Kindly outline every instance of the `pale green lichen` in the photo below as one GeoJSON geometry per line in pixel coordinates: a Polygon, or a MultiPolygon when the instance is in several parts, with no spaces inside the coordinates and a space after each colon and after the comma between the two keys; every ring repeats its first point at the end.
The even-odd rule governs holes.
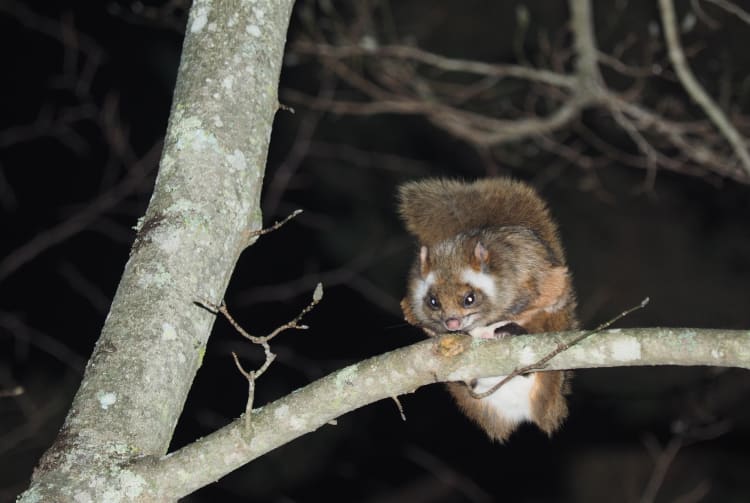
{"type": "Polygon", "coordinates": [[[141,476],[129,470],[123,470],[120,474],[118,482],[124,493],[127,497],[133,499],[141,495],[146,485],[145,479],[141,476]]]}
{"type": "Polygon", "coordinates": [[[582,353],[585,355],[582,360],[586,361],[590,361],[594,363],[603,363],[606,359],[606,354],[598,347],[594,347],[582,353]]]}
{"type": "Polygon", "coordinates": [[[391,381],[396,382],[398,382],[403,376],[401,373],[394,369],[390,372],[390,376],[391,381]]]}
{"type": "Polygon", "coordinates": [[[298,416],[291,416],[288,421],[291,429],[295,431],[299,431],[303,430],[307,428],[307,422],[302,418],[298,416]]]}
{"type": "Polygon", "coordinates": [[[689,348],[695,345],[697,341],[697,335],[694,331],[690,330],[681,330],[678,335],[678,339],[683,346],[689,348]]]}
{"type": "Polygon", "coordinates": [[[635,361],[641,359],[641,344],[635,337],[629,336],[624,336],[613,341],[610,346],[612,357],[618,361],[623,362],[635,361]]]}
{"type": "Polygon", "coordinates": [[[138,285],[140,288],[147,289],[152,287],[159,288],[163,288],[172,284],[172,277],[162,264],[158,263],[154,263],[149,265],[152,271],[144,272],[138,276],[138,285]]]}
{"type": "Polygon", "coordinates": [[[274,417],[278,420],[282,420],[286,418],[289,412],[289,408],[287,405],[283,404],[277,408],[274,412],[274,417]]]}
{"type": "Polygon", "coordinates": [[[194,151],[217,150],[219,149],[219,143],[214,134],[201,127],[192,129],[180,136],[180,140],[178,142],[178,149],[183,149],[189,147],[194,151]]]}
{"type": "Polygon", "coordinates": [[[528,365],[535,362],[539,359],[535,352],[532,348],[528,346],[524,346],[521,350],[519,356],[519,362],[524,365],[528,365]]]}
{"type": "Polygon", "coordinates": [[[225,466],[241,465],[244,459],[245,459],[241,452],[237,451],[230,451],[223,456],[223,462],[225,466]]]}
{"type": "Polygon", "coordinates": [[[152,241],[164,252],[169,255],[172,255],[179,251],[182,244],[181,235],[177,230],[171,227],[166,228],[158,228],[151,234],[152,241]]]}
{"type": "Polygon", "coordinates": [[[177,333],[175,327],[167,322],[162,323],[162,337],[161,335],[162,340],[167,340],[169,341],[177,339],[177,333]]]}
{"type": "Polygon", "coordinates": [[[247,170],[248,166],[243,152],[236,148],[232,153],[227,155],[227,159],[231,170],[236,172],[243,173],[247,170]]]}
{"type": "Polygon", "coordinates": [[[121,443],[116,443],[112,446],[112,450],[115,454],[122,455],[127,455],[131,453],[132,449],[127,444],[121,443]]]}
{"type": "Polygon", "coordinates": [[[337,373],[335,380],[335,385],[338,391],[342,391],[345,386],[353,386],[353,380],[358,373],[358,365],[354,364],[346,367],[337,373]]]}
{"type": "Polygon", "coordinates": [[[207,23],[211,5],[207,2],[202,2],[200,3],[196,1],[193,7],[190,22],[190,28],[189,26],[190,33],[198,33],[203,30],[207,23]]]}
{"type": "Polygon", "coordinates": [[[76,503],[93,503],[93,499],[92,498],[89,494],[82,491],[78,491],[73,495],[74,501],[76,503]]]}
{"type": "Polygon", "coordinates": [[[108,408],[116,403],[117,399],[117,393],[111,392],[99,391],[96,395],[98,402],[99,400],[100,407],[104,410],[108,410],[108,408]]]}
{"type": "Polygon", "coordinates": [[[43,501],[43,497],[40,493],[40,490],[38,486],[33,486],[22,494],[17,501],[17,503],[40,503],[43,501]]]}
{"type": "Polygon", "coordinates": [[[133,230],[137,233],[141,229],[145,219],[145,215],[140,217],[139,217],[136,222],[131,228],[133,230]]]}

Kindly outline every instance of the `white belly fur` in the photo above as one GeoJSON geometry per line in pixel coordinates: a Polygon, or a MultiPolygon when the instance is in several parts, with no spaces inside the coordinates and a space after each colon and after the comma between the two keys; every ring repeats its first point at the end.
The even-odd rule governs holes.
{"type": "MultiPolygon", "coordinates": [[[[530,393],[535,383],[536,377],[535,373],[527,376],[521,376],[515,377],[489,396],[481,399],[486,404],[491,407],[500,415],[506,418],[508,421],[516,423],[531,420],[531,406],[530,393]]],[[[488,390],[507,376],[494,376],[496,377],[481,378],[477,379],[477,383],[473,390],[477,393],[481,393],[488,390]]]]}

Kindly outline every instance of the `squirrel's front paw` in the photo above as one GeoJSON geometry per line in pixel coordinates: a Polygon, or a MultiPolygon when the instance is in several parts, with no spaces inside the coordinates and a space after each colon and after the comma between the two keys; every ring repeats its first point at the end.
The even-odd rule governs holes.
{"type": "Polygon", "coordinates": [[[501,339],[507,336],[511,336],[520,335],[528,333],[525,328],[511,321],[503,320],[487,326],[474,328],[468,332],[473,337],[481,339],[501,339]]]}

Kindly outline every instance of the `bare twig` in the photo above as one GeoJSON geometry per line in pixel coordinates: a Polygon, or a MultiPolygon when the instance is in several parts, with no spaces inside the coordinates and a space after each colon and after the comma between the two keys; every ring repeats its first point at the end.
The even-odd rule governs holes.
{"type": "Polygon", "coordinates": [[[102,193],[83,209],[71,217],[39,233],[33,238],[8,254],[0,262],[0,282],[7,277],[48,249],[83,231],[105,212],[112,209],[116,205],[139,188],[145,181],[157,164],[158,156],[161,150],[162,143],[158,142],[136,162],[130,166],[127,175],[115,185],[102,193]]]}
{"type": "Polygon", "coordinates": [[[85,359],[79,355],[69,347],[56,338],[35,329],[24,322],[18,315],[8,312],[0,311],[0,328],[4,329],[14,338],[25,344],[29,344],[50,355],[67,367],[73,372],[77,374],[82,374],[85,366],[85,359]]]}
{"type": "Polygon", "coordinates": [[[698,503],[705,500],[711,488],[711,484],[709,480],[703,479],[693,489],[673,500],[673,503],[698,503]]]}
{"type": "Polygon", "coordinates": [[[750,24],[750,12],[744,10],[738,6],[734,3],[726,0],[706,0],[718,6],[736,16],[745,23],[750,24]]]}
{"type": "Polygon", "coordinates": [[[330,58],[340,59],[355,56],[366,56],[387,57],[415,61],[448,72],[458,72],[505,78],[514,78],[535,81],[570,89],[575,86],[575,81],[569,76],[551,71],[519,65],[505,65],[450,58],[426,51],[413,46],[401,45],[389,45],[370,49],[364,47],[351,45],[347,46],[337,46],[299,42],[294,47],[295,51],[305,54],[317,54],[330,58]]]}
{"type": "Polygon", "coordinates": [[[21,395],[25,393],[24,387],[19,385],[9,389],[0,389],[0,398],[12,397],[16,397],[21,395]]]}
{"type": "Polygon", "coordinates": [[[640,498],[640,503],[651,503],[655,500],[659,490],[662,486],[668,470],[681,448],[683,444],[682,438],[678,436],[671,438],[667,445],[663,448],[659,446],[657,441],[652,436],[645,439],[646,445],[653,454],[655,459],[655,465],[648,482],[640,498]]]}
{"type": "Polygon", "coordinates": [[[249,239],[261,236],[279,229],[289,221],[297,216],[304,211],[301,209],[297,209],[285,218],[283,220],[275,222],[272,226],[254,231],[249,233],[249,239]]]}
{"type": "Polygon", "coordinates": [[[745,171],[750,174],[750,157],[745,140],[727,118],[722,110],[718,107],[696,79],[689,67],[679,39],[675,10],[672,0],[659,0],[660,11],[664,28],[664,33],[670,59],[683,86],[692,99],[697,103],[725,137],[740,160],[745,171]]]}
{"type": "MultiPolygon", "coordinates": [[[[251,432],[251,419],[255,387],[255,381],[268,369],[277,356],[271,350],[269,342],[278,334],[289,329],[306,330],[308,326],[300,324],[301,319],[322,300],[323,294],[322,284],[318,283],[313,293],[312,301],[292,320],[278,327],[266,336],[254,336],[247,332],[232,316],[223,302],[219,306],[206,301],[195,301],[201,306],[216,314],[221,313],[238,333],[255,344],[259,345],[264,349],[265,359],[263,363],[257,370],[249,371],[244,368],[235,352],[231,353],[237,368],[248,382],[248,396],[244,416],[246,434],[251,432]]],[[[278,223],[273,227],[278,228],[296,214],[292,214],[283,221],[278,223]]],[[[264,231],[269,232],[275,228],[269,228],[264,231]]]]}
{"type": "Polygon", "coordinates": [[[574,34],[574,43],[576,54],[576,73],[579,85],[584,87],[577,92],[592,92],[601,85],[601,75],[598,68],[598,52],[595,39],[592,6],[590,0],[569,0],[568,4],[571,12],[571,28],[574,34]]]}
{"type": "MultiPolygon", "coordinates": [[[[487,503],[495,501],[495,498],[475,482],[472,478],[465,475],[451,466],[451,464],[437,457],[435,454],[428,451],[415,445],[408,445],[404,452],[405,457],[432,474],[436,479],[440,481],[448,488],[453,488],[466,497],[468,501],[475,503],[487,503]]],[[[412,499],[410,496],[401,500],[408,501],[412,499]]],[[[441,488],[442,492],[446,489],[441,488]]]]}
{"type": "MultiPolygon", "coordinates": [[[[264,213],[275,215],[277,211],[283,195],[301,164],[308,154],[311,146],[312,139],[323,113],[316,111],[310,111],[301,117],[292,147],[286,157],[272,174],[268,183],[263,203],[264,213]]],[[[332,97],[335,87],[334,79],[327,76],[323,80],[317,96],[327,98],[332,97]]],[[[283,109],[289,109],[290,107],[279,105],[283,109]]]]}
{"type": "Polygon", "coordinates": [[[552,351],[539,360],[529,365],[515,369],[503,379],[489,389],[481,393],[477,393],[469,388],[469,392],[473,398],[482,399],[491,395],[512,379],[516,377],[530,372],[544,369],[549,361],[556,356],[574,346],[590,336],[600,332],[607,328],[619,320],[633,312],[646,306],[650,300],[647,296],[639,304],[628,309],[611,319],[603,323],[591,331],[583,333],[570,341],[566,343],[561,343],[552,351]]]}
{"type": "Polygon", "coordinates": [[[400,416],[403,421],[406,421],[406,417],[404,411],[404,409],[398,397],[399,396],[393,396],[391,397],[392,399],[395,403],[399,411],[400,416]]]}
{"type": "MultiPolygon", "coordinates": [[[[654,55],[662,52],[658,38],[646,43],[644,59],[638,64],[624,63],[623,52],[636,43],[634,37],[627,37],[607,54],[598,49],[594,33],[593,1],[569,0],[570,30],[560,30],[566,36],[573,34],[571,47],[566,47],[563,38],[553,43],[540,35],[540,46],[547,49],[549,69],[525,65],[505,65],[445,57],[408,44],[370,40],[364,44],[361,34],[340,19],[334,21],[334,42],[328,42],[322,31],[313,27],[314,36],[295,42],[296,54],[317,56],[321,63],[361,96],[331,97],[325,100],[287,89],[289,99],[316,109],[346,115],[402,114],[421,115],[437,127],[466,142],[480,152],[502,144],[529,140],[550,146],[551,134],[565,131],[578,121],[585,110],[602,108],[634,143],[641,155],[620,154],[626,165],[648,169],[647,183],[652,183],[658,168],[694,176],[717,175],[750,184],[750,170],[746,165],[742,134],[748,127],[743,116],[734,117],[735,127],[710,112],[709,119],[690,120],[688,107],[679,100],[661,100],[653,109],[645,102],[648,79],[652,77],[683,82],[684,78],[664,69],[663,62],[654,60],[654,55]],[[604,64],[634,82],[622,92],[610,89],[600,73],[599,64],[604,64]],[[509,97],[508,86],[500,84],[509,77],[526,83],[527,89],[521,98],[509,97]],[[458,83],[450,74],[457,73],[474,80],[458,83]],[[567,73],[571,58],[575,58],[572,73],[567,73]],[[520,99],[525,104],[520,107],[511,106],[520,99]],[[494,113],[486,112],[489,103],[494,113]],[[713,124],[725,124],[717,129],[713,124]]],[[[741,17],[743,9],[730,9],[728,0],[714,0],[741,17]]],[[[613,145],[609,148],[595,147],[603,152],[620,150],[613,145]]],[[[358,14],[365,17],[372,13],[363,8],[358,14]]],[[[581,167],[590,171],[590,162],[584,161],[581,167]]],[[[360,24],[369,24],[373,19],[359,19],[360,24]]],[[[689,96],[695,100],[695,93],[688,89],[689,96]]],[[[680,48],[683,58],[688,51],[680,48]]]]}

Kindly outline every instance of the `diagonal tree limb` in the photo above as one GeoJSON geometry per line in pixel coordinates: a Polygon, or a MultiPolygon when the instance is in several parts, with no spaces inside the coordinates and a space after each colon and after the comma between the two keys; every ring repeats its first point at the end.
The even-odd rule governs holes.
{"type": "Polygon", "coordinates": [[[155,188],[104,326],[62,430],[37,467],[30,487],[19,501],[165,501],[155,487],[146,488],[147,480],[123,468],[135,458],[159,457],[165,454],[204,351],[215,317],[192,303],[196,297],[222,298],[237,259],[261,226],[259,200],[273,118],[278,108],[277,87],[293,1],[219,2],[195,0],[191,7],[171,114],[155,188]]]}

